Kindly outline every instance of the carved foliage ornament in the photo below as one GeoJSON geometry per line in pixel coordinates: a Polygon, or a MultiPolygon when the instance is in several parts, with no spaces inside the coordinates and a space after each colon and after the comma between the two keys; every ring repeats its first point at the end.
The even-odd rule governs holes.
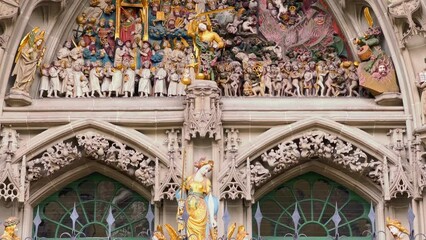
{"type": "Polygon", "coordinates": [[[256,161],[251,164],[251,183],[255,186],[260,186],[273,176],[279,174],[292,167],[303,162],[317,159],[331,162],[351,172],[366,176],[372,179],[374,182],[382,184],[383,176],[382,163],[376,160],[369,158],[368,155],[357,147],[340,139],[336,136],[320,131],[312,131],[298,138],[278,144],[276,147],[265,152],[261,155],[261,159],[256,161]]]}
{"type": "Polygon", "coordinates": [[[34,181],[46,176],[53,174],[62,168],[70,164],[74,161],[84,157],[105,163],[121,171],[134,178],[146,186],[150,186],[154,184],[155,166],[155,161],[152,159],[122,143],[112,140],[93,132],[87,132],[76,136],[77,144],[73,142],[61,142],[56,144],[48,149],[37,158],[28,161],[27,166],[27,181],[34,181]]]}

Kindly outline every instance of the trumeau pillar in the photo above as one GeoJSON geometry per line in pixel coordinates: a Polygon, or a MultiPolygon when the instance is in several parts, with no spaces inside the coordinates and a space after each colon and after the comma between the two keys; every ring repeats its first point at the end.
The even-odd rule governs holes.
{"type": "MultiPolygon", "coordinates": [[[[195,80],[186,90],[183,130],[183,137],[185,141],[183,148],[185,152],[186,169],[188,170],[186,176],[190,176],[193,172],[193,163],[199,160],[196,156],[203,156],[214,161],[214,166],[211,179],[212,185],[212,192],[214,196],[219,197],[219,190],[218,177],[220,170],[221,153],[223,148],[221,144],[222,134],[222,123],[221,119],[222,113],[222,105],[220,101],[220,90],[215,81],[201,80],[195,80]],[[207,147],[210,148],[207,152],[207,147]]],[[[221,219],[223,215],[223,202],[221,202],[219,208],[217,219],[221,219]]],[[[219,236],[223,231],[223,225],[218,223],[219,236]]]]}
{"type": "Polygon", "coordinates": [[[222,135],[221,130],[222,130],[221,113],[220,90],[215,82],[203,80],[195,80],[187,89],[187,93],[185,101],[186,107],[184,111],[184,122],[185,140],[188,141],[197,137],[197,135],[203,138],[207,136],[216,140],[220,140],[222,135]]]}

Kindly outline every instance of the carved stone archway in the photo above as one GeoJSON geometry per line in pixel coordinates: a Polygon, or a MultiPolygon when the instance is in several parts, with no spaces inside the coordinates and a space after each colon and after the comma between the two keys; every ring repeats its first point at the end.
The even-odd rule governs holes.
{"type": "MultiPolygon", "coordinates": [[[[268,189],[275,186],[283,180],[285,175],[289,172],[311,162],[321,163],[313,166],[322,166],[318,169],[326,168],[332,170],[330,174],[337,174],[342,179],[348,178],[348,183],[355,180],[361,185],[370,186],[359,189],[379,188],[385,200],[389,200],[399,194],[414,195],[413,180],[411,176],[410,167],[402,164],[401,158],[392,151],[374,140],[370,135],[356,128],[351,128],[330,120],[321,118],[310,118],[287,126],[273,128],[260,135],[252,142],[240,148],[238,153],[225,160],[229,162],[231,169],[223,169],[219,177],[221,193],[221,198],[252,200],[257,190],[265,191],[263,186],[268,185],[268,189]]],[[[377,195],[365,193],[362,195],[368,195],[370,199],[377,199],[377,195]]]]}

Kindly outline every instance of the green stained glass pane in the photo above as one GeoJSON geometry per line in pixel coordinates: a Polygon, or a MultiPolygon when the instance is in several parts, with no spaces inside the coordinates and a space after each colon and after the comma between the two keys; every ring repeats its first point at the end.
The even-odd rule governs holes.
{"type": "Polygon", "coordinates": [[[99,200],[111,201],[114,196],[114,191],[112,191],[110,190],[115,189],[115,186],[113,182],[107,181],[103,181],[99,183],[97,187],[97,195],[99,200]]]}
{"type": "Polygon", "coordinates": [[[314,183],[313,188],[313,198],[318,199],[327,199],[328,196],[331,190],[329,183],[326,181],[318,181],[314,183]]]}
{"type": "Polygon", "coordinates": [[[82,201],[86,201],[93,200],[95,197],[96,184],[94,183],[92,179],[86,179],[79,183],[78,186],[79,197],[80,197],[82,201]]]}
{"type": "Polygon", "coordinates": [[[320,201],[314,201],[313,204],[313,220],[314,220],[318,221],[323,211],[324,207],[324,202],[320,201]]]}
{"type": "Polygon", "coordinates": [[[333,215],[335,211],[335,206],[334,204],[326,203],[326,205],[324,209],[323,214],[320,220],[319,219],[320,223],[325,224],[330,220],[333,215]]]}
{"type": "Polygon", "coordinates": [[[355,200],[352,200],[344,206],[341,211],[344,213],[347,220],[350,221],[354,220],[361,217],[364,213],[364,206],[359,202],[355,200]]]}
{"type": "Polygon", "coordinates": [[[101,224],[90,224],[86,226],[85,226],[82,231],[85,235],[87,237],[107,237],[107,228],[105,228],[105,226],[101,224]]]}
{"type": "Polygon", "coordinates": [[[266,200],[266,201],[262,203],[262,213],[269,216],[267,217],[272,220],[277,221],[280,216],[282,212],[282,208],[279,206],[275,200],[271,199],[272,200],[266,200]]]}
{"type": "Polygon", "coordinates": [[[53,221],[60,221],[62,216],[65,214],[65,209],[57,202],[49,202],[48,205],[47,203],[43,209],[43,215],[47,218],[53,221]]]}
{"type": "Polygon", "coordinates": [[[304,180],[301,180],[296,182],[294,187],[293,190],[296,197],[299,201],[301,200],[308,199],[311,197],[311,193],[310,192],[311,188],[310,187],[309,182],[308,182],[304,180]]]}
{"type": "Polygon", "coordinates": [[[135,238],[139,236],[140,231],[147,231],[149,224],[145,218],[148,208],[148,201],[122,184],[100,174],[93,174],[82,179],[75,181],[44,200],[44,201],[34,208],[34,213],[40,206],[42,222],[39,228],[38,237],[42,237],[50,239],[59,239],[63,233],[72,233],[72,222],[70,215],[75,204],[77,212],[79,216],[75,226],[75,231],[85,233],[79,238],[107,237],[108,226],[106,218],[110,207],[116,220],[112,227],[112,233],[114,237],[119,237],[123,239],[130,238],[135,238]]]}
{"type": "Polygon", "coordinates": [[[143,218],[142,214],[145,212],[147,212],[147,207],[146,203],[139,201],[134,201],[136,202],[132,202],[126,209],[125,212],[127,216],[129,216],[131,221],[136,221],[143,218]]]}
{"type": "Polygon", "coordinates": [[[77,193],[71,188],[67,187],[65,188],[64,188],[58,192],[58,202],[59,202],[67,209],[71,209],[75,203],[79,202],[79,197],[78,199],[77,193]]]}
{"type": "Polygon", "coordinates": [[[335,187],[330,198],[329,202],[334,203],[335,206],[336,202],[338,206],[344,206],[344,204],[348,202],[349,198],[349,194],[350,195],[348,190],[342,186],[339,186],[335,187]]]}
{"type": "Polygon", "coordinates": [[[325,237],[329,234],[327,234],[327,229],[324,228],[321,224],[315,223],[309,223],[307,224],[302,226],[301,228],[301,232],[304,233],[309,233],[309,236],[312,237],[325,237]]]}
{"type": "MultiPolygon", "coordinates": [[[[280,186],[263,197],[259,201],[262,210],[263,218],[261,226],[261,236],[265,239],[278,239],[278,237],[283,237],[287,234],[294,234],[294,225],[291,215],[293,214],[296,203],[298,204],[299,213],[301,217],[298,229],[299,234],[305,234],[308,238],[325,239],[329,236],[334,236],[335,231],[335,227],[334,223],[331,219],[335,211],[335,203],[339,208],[339,214],[342,220],[339,226],[339,235],[344,235],[349,239],[369,239],[362,234],[370,228],[368,216],[369,203],[356,194],[343,186],[325,177],[315,173],[309,173],[298,177],[280,186]]],[[[253,223],[254,235],[259,236],[256,232],[256,222],[253,215],[253,223]]]]}

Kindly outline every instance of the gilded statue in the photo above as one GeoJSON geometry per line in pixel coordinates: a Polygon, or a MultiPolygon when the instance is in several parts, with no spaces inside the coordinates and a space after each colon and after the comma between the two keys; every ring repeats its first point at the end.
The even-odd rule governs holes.
{"type": "Polygon", "coordinates": [[[400,221],[396,219],[390,219],[389,216],[386,220],[386,225],[395,240],[402,240],[404,236],[404,235],[409,236],[409,231],[403,226],[402,225],[400,221]]]}
{"type": "Polygon", "coordinates": [[[23,93],[28,95],[32,84],[37,67],[39,66],[43,57],[45,51],[44,42],[44,38],[45,32],[40,30],[38,27],[36,27],[24,37],[21,42],[15,59],[16,64],[12,73],[12,76],[16,76],[15,82],[11,90],[13,92],[23,93]]]}
{"type": "Polygon", "coordinates": [[[5,220],[4,224],[5,228],[3,235],[1,237],[2,240],[20,240],[16,233],[17,229],[17,225],[19,224],[19,219],[16,217],[9,217],[9,218],[5,220]]]}
{"type": "MultiPolygon", "coordinates": [[[[217,12],[217,10],[197,14],[189,23],[187,33],[188,36],[192,37],[194,47],[195,55],[196,60],[197,58],[196,73],[196,78],[201,80],[205,79],[210,80],[214,80],[214,74],[212,68],[215,64],[219,56],[218,50],[224,48],[225,44],[224,40],[220,37],[218,33],[212,31],[212,24],[208,15],[209,14],[217,12]]],[[[231,10],[233,8],[220,9],[223,11],[231,10]]]]}
{"type": "Polygon", "coordinates": [[[214,163],[210,160],[201,159],[195,166],[198,170],[192,175],[187,178],[184,184],[184,189],[188,192],[185,204],[186,210],[189,216],[186,224],[187,230],[187,235],[189,239],[196,239],[198,240],[207,239],[206,234],[207,225],[209,225],[211,238],[215,240],[214,235],[216,235],[217,225],[215,218],[215,207],[217,210],[217,203],[214,199],[211,193],[211,182],[206,176],[208,172],[212,171],[214,163]]]}

